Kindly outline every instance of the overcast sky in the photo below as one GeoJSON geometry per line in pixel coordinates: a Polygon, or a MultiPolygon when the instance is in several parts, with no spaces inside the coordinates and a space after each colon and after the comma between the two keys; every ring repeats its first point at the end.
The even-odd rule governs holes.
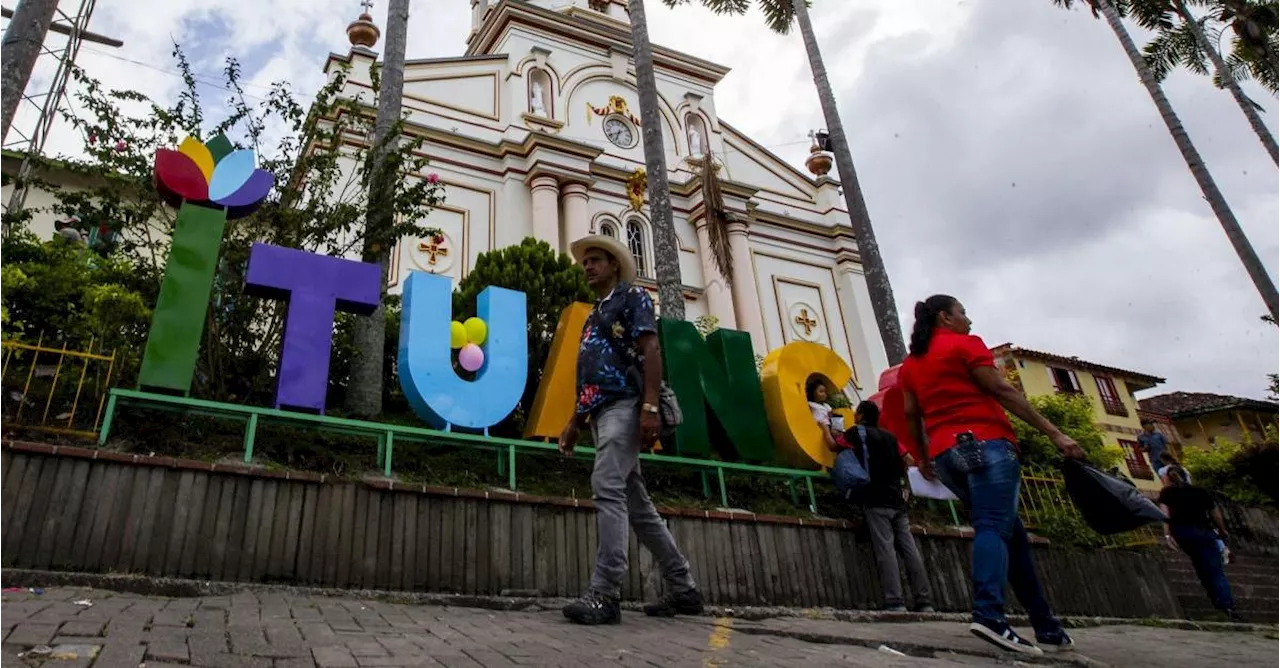
{"type": "MultiPolygon", "coordinates": [[[[1266,311],[1109,28],[1086,12],[1057,10],[1049,0],[818,0],[811,11],[906,331],[910,329],[912,303],[938,291],[960,297],[988,345],[1005,341],[1168,378],[1155,392],[1181,390],[1263,397],[1266,373],[1277,371],[1277,330],[1258,319],[1266,311]]],[[[217,82],[224,57],[234,54],[243,64],[251,95],[264,95],[268,84],[283,79],[304,96],[319,87],[326,53],[348,49],[344,27],[360,11],[357,3],[328,0],[167,0],[161,3],[102,0],[90,28],[126,41],[122,49],[86,44],[79,64],[110,87],[132,87],[162,99],[171,99],[180,85],[169,54],[174,40],[186,48],[202,80],[217,82]]],[[[649,1],[651,40],[733,68],[715,93],[718,115],[798,166],[807,152],[806,132],[823,125],[800,37],[769,34],[758,15],[723,19],[690,7],[672,11],[649,1]]],[[[1229,96],[1203,78],[1179,73],[1166,82],[1167,93],[1273,278],[1280,254],[1277,171],[1229,96]]],[[[460,55],[471,18],[467,0],[413,0],[408,58],[460,55]]],[[[1268,126],[1275,130],[1277,98],[1251,85],[1245,91],[1265,107],[1268,126]]],[[[49,144],[54,151],[71,151],[77,140],[64,132],[49,144]]],[[[217,87],[202,87],[209,102],[225,96],[217,87]]],[[[372,14],[384,26],[385,2],[379,1],[372,14]]]]}

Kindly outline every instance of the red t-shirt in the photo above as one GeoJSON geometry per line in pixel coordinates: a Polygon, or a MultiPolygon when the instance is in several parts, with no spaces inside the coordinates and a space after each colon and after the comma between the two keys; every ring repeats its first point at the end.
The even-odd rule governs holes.
{"type": "Polygon", "coordinates": [[[995,399],[981,390],[969,373],[975,368],[995,366],[993,355],[978,336],[963,335],[944,329],[937,329],[924,356],[908,356],[901,371],[900,380],[903,389],[913,393],[922,414],[931,458],[952,447],[959,433],[972,432],[976,440],[1006,439],[1016,443],[1013,429],[1003,409],[995,399]]]}

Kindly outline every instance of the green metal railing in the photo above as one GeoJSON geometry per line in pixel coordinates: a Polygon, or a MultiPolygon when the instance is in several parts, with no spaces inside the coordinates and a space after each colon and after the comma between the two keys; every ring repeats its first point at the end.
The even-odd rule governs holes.
{"type": "MultiPolygon", "coordinates": [[[[375,439],[377,446],[377,462],[385,476],[390,477],[397,443],[439,443],[446,440],[448,444],[496,451],[499,474],[506,477],[508,490],[517,491],[517,454],[548,454],[558,452],[558,446],[548,443],[512,439],[334,417],[151,393],[117,388],[110,391],[98,440],[101,446],[108,442],[117,408],[130,404],[197,415],[242,421],[245,425],[243,441],[243,460],[247,463],[252,460],[257,430],[263,421],[309,426],[320,431],[375,439]]],[[[813,479],[827,479],[827,473],[820,470],[805,470],[674,456],[642,453],[640,459],[647,462],[676,465],[700,471],[703,477],[704,494],[710,496],[708,475],[714,474],[722,506],[729,506],[725,472],[787,479],[794,501],[798,501],[796,483],[803,481],[811,512],[818,512],[813,479]]],[[[595,449],[590,447],[576,447],[573,457],[584,459],[594,458],[595,449]]]]}

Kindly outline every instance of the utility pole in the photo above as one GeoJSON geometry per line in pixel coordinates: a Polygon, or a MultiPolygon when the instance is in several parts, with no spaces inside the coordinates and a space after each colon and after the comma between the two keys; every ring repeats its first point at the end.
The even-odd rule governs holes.
{"type": "MultiPolygon", "coordinates": [[[[31,42],[34,7],[44,7],[45,0],[20,0],[16,10],[0,7],[0,16],[11,20],[4,34],[2,63],[5,149],[23,153],[23,159],[5,213],[21,211],[28,191],[27,183],[59,111],[62,99],[81,45],[86,41],[117,48],[123,45],[123,41],[88,31],[87,27],[97,0],[80,0],[74,16],[59,10],[56,0],[48,4],[52,13],[39,30],[39,40],[31,42]],[[54,57],[58,62],[50,86],[41,92],[27,93],[26,86],[35,65],[41,57],[54,57]],[[23,101],[40,110],[34,125],[27,133],[20,126],[13,128],[17,136],[12,142],[7,139],[12,122],[23,101]],[[49,32],[67,36],[60,49],[51,48],[43,43],[49,32]],[[26,58],[28,46],[35,48],[31,59],[19,64],[17,55],[11,58],[11,49],[26,58]],[[52,23],[53,15],[60,15],[65,22],[52,23]]],[[[6,214],[3,230],[7,235],[10,218],[6,214]]]]}
{"type": "MultiPolygon", "coordinates": [[[[390,245],[394,243],[387,233],[394,225],[393,194],[397,186],[396,179],[403,178],[398,172],[388,168],[387,159],[398,143],[398,137],[392,136],[401,115],[409,4],[409,0],[389,0],[383,59],[379,80],[378,103],[375,121],[371,161],[372,171],[370,181],[363,253],[364,261],[377,263],[382,267],[380,293],[384,298],[387,290],[387,274],[390,245]]],[[[353,335],[355,352],[345,404],[346,411],[360,417],[371,417],[381,413],[382,405],[385,344],[385,308],[381,301],[373,315],[355,319],[353,335]]],[[[372,2],[364,0],[366,11],[372,2]]]]}
{"type": "Polygon", "coordinates": [[[58,0],[20,0],[4,33],[0,53],[0,94],[3,106],[3,137],[7,135],[36,61],[43,49],[44,41],[58,7],[58,0]]]}

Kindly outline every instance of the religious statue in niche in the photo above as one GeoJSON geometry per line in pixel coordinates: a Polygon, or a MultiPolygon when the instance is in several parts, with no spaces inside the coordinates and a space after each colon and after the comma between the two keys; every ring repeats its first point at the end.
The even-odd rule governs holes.
{"type": "Polygon", "coordinates": [[[699,129],[695,126],[690,126],[689,131],[689,138],[690,154],[693,156],[698,156],[702,155],[704,151],[702,139],[699,129]]]}
{"type": "Polygon", "coordinates": [[[541,116],[547,117],[548,115],[544,99],[544,93],[545,89],[541,81],[535,75],[532,79],[531,83],[530,106],[531,113],[541,116]]]}

